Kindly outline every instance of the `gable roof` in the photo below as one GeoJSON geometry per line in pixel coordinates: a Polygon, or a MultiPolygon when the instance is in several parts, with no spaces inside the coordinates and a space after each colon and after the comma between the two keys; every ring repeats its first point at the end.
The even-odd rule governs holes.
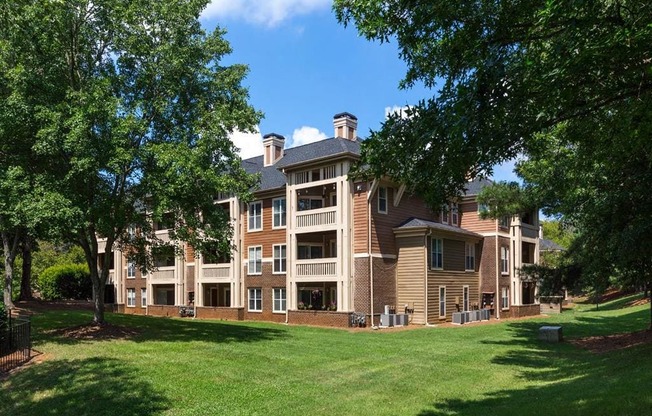
{"type": "Polygon", "coordinates": [[[405,230],[420,228],[429,228],[434,230],[443,231],[474,237],[480,239],[484,237],[477,233],[467,230],[463,228],[450,225],[422,219],[412,217],[397,227],[394,228],[394,231],[405,230]]]}
{"type": "Polygon", "coordinates": [[[353,141],[340,138],[330,138],[300,146],[284,149],[282,158],[273,165],[269,166],[264,166],[264,160],[262,155],[243,160],[242,163],[244,170],[248,173],[253,174],[260,173],[261,177],[258,191],[263,191],[283,188],[286,184],[286,177],[281,169],[333,157],[349,155],[355,157],[360,156],[360,140],[353,141]]]}
{"type": "Polygon", "coordinates": [[[551,240],[543,238],[540,238],[539,243],[539,251],[563,251],[566,249],[560,245],[551,240]]]}
{"type": "Polygon", "coordinates": [[[468,183],[466,189],[465,196],[469,196],[478,195],[482,189],[495,183],[491,180],[486,178],[476,178],[468,183]]]}

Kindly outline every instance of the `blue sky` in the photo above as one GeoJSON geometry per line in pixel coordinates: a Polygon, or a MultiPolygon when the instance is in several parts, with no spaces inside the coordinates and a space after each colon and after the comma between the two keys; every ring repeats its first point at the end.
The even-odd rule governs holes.
{"type": "MultiPolygon", "coordinates": [[[[379,129],[387,111],[414,103],[433,94],[420,86],[407,90],[399,90],[398,85],[407,70],[404,62],[399,59],[397,45],[373,43],[359,36],[354,27],[345,28],[336,21],[329,0],[213,0],[202,15],[201,21],[206,29],[211,30],[218,26],[227,31],[226,37],[233,49],[233,53],[225,59],[224,64],[241,63],[248,65],[250,71],[244,83],[249,89],[251,105],[265,114],[256,134],[237,133],[232,137],[244,158],[262,154],[262,135],[273,132],[286,136],[286,148],[333,136],[332,115],[346,111],[358,116],[358,135],[363,138],[372,130],[379,129]]],[[[512,162],[496,168],[495,179],[514,179],[512,162]]]]}

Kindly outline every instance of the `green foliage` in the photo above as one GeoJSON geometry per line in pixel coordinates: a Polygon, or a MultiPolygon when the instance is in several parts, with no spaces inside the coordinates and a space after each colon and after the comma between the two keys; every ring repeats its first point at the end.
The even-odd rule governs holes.
{"type": "Polygon", "coordinates": [[[9,324],[8,319],[8,312],[6,308],[4,302],[0,301],[0,344],[1,344],[6,334],[7,329],[9,324]]]}
{"type": "MultiPolygon", "coordinates": [[[[186,241],[200,251],[209,243],[230,249],[230,215],[213,202],[218,193],[231,193],[246,201],[257,178],[245,172],[229,135],[235,131],[251,131],[262,116],[248,104],[248,91],[241,84],[248,70],[243,64],[224,65],[221,60],[232,51],[220,27],[207,33],[198,19],[208,0],[139,0],[126,2],[115,0],[83,0],[38,2],[18,0],[0,6],[0,112],[0,143],[16,143],[26,157],[12,163],[19,168],[32,167],[35,179],[42,180],[50,193],[33,212],[58,214],[48,225],[49,233],[82,247],[100,300],[109,269],[108,256],[97,273],[97,237],[106,238],[106,247],[129,248],[143,270],[153,266],[149,246],[161,244],[150,225],[169,213],[176,219],[170,233],[171,241],[186,241]],[[130,226],[139,230],[137,234],[128,233],[130,226]],[[14,137],[14,129],[22,133],[14,137]]],[[[103,321],[102,310],[98,307],[96,321],[103,321]]]]}
{"type": "Polygon", "coordinates": [[[46,268],[39,276],[38,281],[38,285],[42,298],[46,300],[57,300],[66,299],[84,300],[92,298],[92,286],[88,267],[84,264],[64,264],[46,268]]]}
{"type": "Polygon", "coordinates": [[[58,244],[46,241],[38,241],[37,248],[33,253],[32,258],[32,278],[36,281],[42,272],[46,269],[52,266],[68,264],[80,264],[85,263],[85,259],[83,251],[79,246],[72,246],[68,244],[58,244]]]}
{"type": "Polygon", "coordinates": [[[528,195],[524,193],[518,183],[514,182],[499,182],[483,188],[477,198],[479,204],[487,208],[480,213],[480,217],[484,219],[488,218],[497,219],[506,216],[511,216],[524,213],[533,210],[536,206],[533,201],[528,200],[528,195]]]}

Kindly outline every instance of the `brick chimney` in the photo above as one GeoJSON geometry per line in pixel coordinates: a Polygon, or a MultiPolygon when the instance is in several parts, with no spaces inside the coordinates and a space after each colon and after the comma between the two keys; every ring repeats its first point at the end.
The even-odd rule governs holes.
{"type": "Polygon", "coordinates": [[[275,133],[271,133],[263,136],[264,158],[264,166],[270,166],[283,157],[283,151],[285,140],[284,136],[275,133]]]}
{"type": "Polygon", "coordinates": [[[347,112],[337,114],[333,117],[334,131],[334,137],[343,138],[349,140],[356,140],[357,136],[357,117],[347,112]]]}

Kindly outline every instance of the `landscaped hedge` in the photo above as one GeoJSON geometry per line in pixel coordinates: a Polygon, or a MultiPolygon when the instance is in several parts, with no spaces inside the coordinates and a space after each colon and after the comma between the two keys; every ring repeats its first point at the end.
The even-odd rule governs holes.
{"type": "Polygon", "coordinates": [[[40,293],[43,299],[48,300],[57,300],[66,299],[84,300],[92,298],[92,285],[89,271],[87,265],[81,264],[66,264],[53,266],[46,269],[39,275],[38,282],[40,293]]]}

